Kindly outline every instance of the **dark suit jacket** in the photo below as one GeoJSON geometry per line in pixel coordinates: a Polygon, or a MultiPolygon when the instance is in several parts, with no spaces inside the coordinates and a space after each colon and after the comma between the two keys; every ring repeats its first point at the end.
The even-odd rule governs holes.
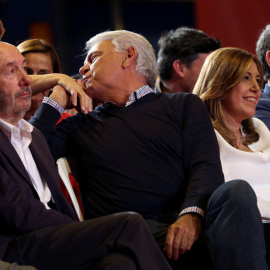
{"type": "Polygon", "coordinates": [[[0,128],[0,222],[1,226],[0,243],[0,258],[3,258],[8,245],[17,237],[43,228],[70,223],[75,219],[74,212],[65,199],[60,189],[58,171],[55,163],[51,155],[46,142],[42,134],[38,130],[34,128],[32,135],[32,142],[29,147],[42,177],[46,180],[54,201],[51,205],[52,210],[47,210],[44,205],[39,199],[39,197],[29,177],[27,172],[16,151],[7,137],[0,128]]]}
{"type": "Polygon", "coordinates": [[[257,105],[256,110],[254,117],[258,118],[263,121],[270,131],[270,88],[268,84],[266,84],[264,89],[262,89],[261,96],[257,105]]]}

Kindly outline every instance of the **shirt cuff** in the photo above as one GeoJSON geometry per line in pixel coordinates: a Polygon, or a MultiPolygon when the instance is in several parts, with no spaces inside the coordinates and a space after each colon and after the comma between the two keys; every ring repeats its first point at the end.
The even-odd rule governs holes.
{"type": "Polygon", "coordinates": [[[184,209],[180,212],[179,217],[185,214],[190,213],[196,213],[202,216],[203,218],[205,214],[203,210],[198,207],[194,206],[190,206],[192,207],[188,207],[184,209]]]}
{"type": "Polygon", "coordinates": [[[56,109],[62,116],[63,111],[64,113],[64,108],[63,108],[56,102],[48,97],[44,97],[42,103],[48,104],[49,105],[56,109]]]}

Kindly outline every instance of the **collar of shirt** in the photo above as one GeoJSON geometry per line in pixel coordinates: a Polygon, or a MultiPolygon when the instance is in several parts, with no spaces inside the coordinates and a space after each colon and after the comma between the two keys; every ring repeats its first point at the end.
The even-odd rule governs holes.
{"type": "Polygon", "coordinates": [[[17,133],[21,133],[23,137],[24,133],[28,137],[30,136],[31,138],[31,133],[33,130],[33,126],[29,123],[23,119],[19,120],[18,125],[17,127],[1,119],[0,120],[0,126],[5,134],[7,135],[10,140],[12,138],[12,134],[17,133]]]}
{"type": "Polygon", "coordinates": [[[25,151],[25,150],[30,144],[32,140],[32,136],[31,133],[33,130],[33,126],[29,123],[23,119],[19,120],[18,125],[17,127],[1,119],[0,120],[0,127],[1,127],[3,131],[9,139],[14,147],[16,148],[15,146],[16,142],[20,136],[22,143],[23,150],[25,151]]]}
{"type": "MultiPolygon", "coordinates": [[[[126,107],[130,105],[137,100],[141,98],[147,94],[154,92],[152,88],[151,89],[148,85],[144,85],[144,86],[136,90],[130,94],[129,99],[126,103],[125,106],[126,107]]],[[[107,107],[108,106],[118,106],[113,102],[109,102],[111,101],[107,102],[103,103],[103,105],[107,107]]]]}

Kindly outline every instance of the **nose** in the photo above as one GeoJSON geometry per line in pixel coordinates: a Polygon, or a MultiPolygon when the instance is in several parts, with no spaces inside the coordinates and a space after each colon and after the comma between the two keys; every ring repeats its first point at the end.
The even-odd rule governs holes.
{"type": "Polygon", "coordinates": [[[255,80],[254,87],[254,88],[257,92],[261,91],[261,89],[260,84],[256,81],[258,80],[255,80]]]}
{"type": "Polygon", "coordinates": [[[250,88],[251,86],[250,91],[256,93],[261,91],[260,84],[257,80],[258,79],[254,78],[249,82],[251,83],[250,88]]]}
{"type": "Polygon", "coordinates": [[[32,81],[32,80],[28,75],[25,70],[21,70],[21,77],[20,84],[23,86],[28,86],[26,87],[30,86],[30,85],[32,81]]]}
{"type": "Polygon", "coordinates": [[[79,69],[79,71],[81,75],[85,75],[90,69],[89,63],[86,63],[84,66],[79,69]]]}

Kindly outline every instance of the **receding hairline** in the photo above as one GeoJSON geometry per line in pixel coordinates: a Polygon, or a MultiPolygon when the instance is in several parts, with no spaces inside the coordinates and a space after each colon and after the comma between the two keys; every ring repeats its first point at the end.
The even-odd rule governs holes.
{"type": "Polygon", "coordinates": [[[17,52],[21,54],[19,50],[18,51],[17,47],[11,44],[6,42],[0,41],[0,51],[2,51],[8,48],[12,48],[16,50],[17,52]]]}
{"type": "MultiPolygon", "coordinates": [[[[22,57],[22,58],[25,63],[25,58],[23,56],[16,47],[16,46],[13,45],[6,42],[0,41],[0,55],[8,56],[12,54],[13,55],[10,51],[7,52],[6,50],[9,49],[9,50],[13,50],[13,52],[15,52],[22,57]]],[[[10,64],[14,61],[10,61],[6,64],[10,64]]],[[[0,59],[1,61],[1,56],[0,59]]]]}

